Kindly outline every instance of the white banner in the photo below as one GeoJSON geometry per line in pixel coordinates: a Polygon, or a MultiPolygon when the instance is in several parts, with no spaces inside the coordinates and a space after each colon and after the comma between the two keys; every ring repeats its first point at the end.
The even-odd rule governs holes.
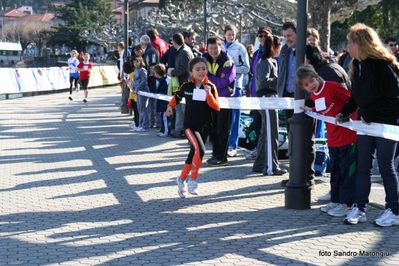
{"type": "MultiPolygon", "coordinates": [[[[356,131],[361,132],[368,135],[399,141],[399,126],[388,125],[384,124],[376,123],[372,123],[369,125],[364,124],[362,121],[351,121],[340,124],[338,123],[337,125],[356,131]]],[[[317,119],[330,123],[335,124],[335,117],[324,116],[314,112],[306,111],[305,113],[310,116],[317,119]]]]}
{"type": "Polygon", "coordinates": [[[0,94],[7,93],[19,93],[21,92],[16,77],[15,69],[9,68],[0,68],[0,77],[1,83],[0,90],[0,94]]]}
{"type": "MultiPolygon", "coordinates": [[[[46,68],[0,68],[0,79],[2,83],[0,87],[0,95],[5,94],[11,94],[27,92],[60,90],[69,88],[69,71],[67,71],[67,67],[50,67],[46,68]]],[[[119,84],[117,66],[107,65],[109,66],[94,66],[92,72],[89,84],[89,87],[95,87],[107,85],[119,84]]]]}

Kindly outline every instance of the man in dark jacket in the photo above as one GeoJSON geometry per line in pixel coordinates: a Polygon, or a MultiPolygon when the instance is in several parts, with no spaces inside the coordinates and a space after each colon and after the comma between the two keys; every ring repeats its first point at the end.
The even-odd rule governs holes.
{"type": "Polygon", "coordinates": [[[195,48],[195,40],[196,36],[194,32],[183,32],[184,41],[186,45],[190,47],[190,48],[193,53],[194,57],[202,56],[202,54],[199,50],[195,48]]]}
{"type": "MultiPolygon", "coordinates": [[[[175,69],[168,69],[168,76],[173,77],[177,77],[179,82],[179,86],[188,81],[189,75],[188,66],[189,62],[194,56],[191,50],[188,46],[184,44],[184,38],[182,34],[177,33],[172,36],[172,43],[177,52],[176,51],[175,58],[175,69]]],[[[176,137],[184,137],[184,129],[183,125],[184,119],[184,109],[185,105],[177,105],[175,109],[176,111],[175,127],[172,133],[176,137]]]]}
{"type": "MultiPolygon", "coordinates": [[[[282,48],[280,53],[278,65],[278,72],[277,89],[278,97],[285,97],[294,98],[295,89],[296,85],[295,82],[296,60],[296,27],[295,23],[290,21],[284,23],[282,27],[283,33],[286,43],[282,48]]],[[[307,159],[306,166],[307,173],[306,173],[309,186],[313,187],[314,183],[314,176],[315,172],[313,167],[314,155],[313,142],[308,148],[309,150],[309,156],[305,159],[307,159]]],[[[294,112],[293,110],[284,110],[285,117],[287,128],[287,133],[290,134],[290,126],[288,120],[293,116],[294,112]]],[[[312,132],[312,136],[308,137],[312,139],[311,143],[314,139],[315,125],[315,119],[311,124],[312,129],[308,132],[312,132]]],[[[280,184],[285,187],[289,180],[283,180],[280,184]]]]}
{"type": "MultiPolygon", "coordinates": [[[[150,37],[147,35],[143,35],[140,39],[141,46],[144,51],[143,57],[145,64],[146,62],[146,67],[148,75],[148,85],[151,92],[155,93],[156,89],[156,79],[152,70],[151,67],[158,63],[159,63],[159,54],[152,45],[150,37]]],[[[149,98],[148,107],[149,116],[150,122],[150,127],[154,127],[155,125],[160,126],[160,121],[157,121],[156,108],[156,98],[149,98]]]]}

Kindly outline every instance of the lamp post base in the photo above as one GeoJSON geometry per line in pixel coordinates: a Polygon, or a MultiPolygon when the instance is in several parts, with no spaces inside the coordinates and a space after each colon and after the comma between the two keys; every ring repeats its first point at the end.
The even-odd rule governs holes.
{"type": "Polygon", "coordinates": [[[288,182],[285,191],[285,207],[289,209],[295,209],[299,210],[310,209],[311,207],[311,199],[310,201],[311,195],[311,190],[309,186],[301,187],[297,187],[291,186],[290,187],[288,182]]]}
{"type": "Polygon", "coordinates": [[[310,175],[310,170],[314,156],[312,155],[313,145],[312,137],[314,133],[314,125],[315,123],[313,118],[309,117],[303,113],[295,114],[288,121],[290,125],[289,140],[289,157],[290,164],[289,181],[286,185],[285,194],[285,207],[289,209],[310,209],[310,204],[311,200],[310,193],[311,189],[308,182],[310,175]]]}

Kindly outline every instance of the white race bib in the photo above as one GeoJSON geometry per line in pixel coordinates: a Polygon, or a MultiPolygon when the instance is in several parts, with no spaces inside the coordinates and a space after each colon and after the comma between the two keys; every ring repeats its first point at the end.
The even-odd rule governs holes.
{"type": "Polygon", "coordinates": [[[322,111],[326,109],[325,97],[321,97],[323,98],[316,99],[315,104],[315,108],[317,112],[320,111],[322,111]]]}
{"type": "Polygon", "coordinates": [[[197,88],[193,90],[193,100],[200,101],[205,101],[206,99],[206,91],[202,89],[197,89],[197,88]]]}

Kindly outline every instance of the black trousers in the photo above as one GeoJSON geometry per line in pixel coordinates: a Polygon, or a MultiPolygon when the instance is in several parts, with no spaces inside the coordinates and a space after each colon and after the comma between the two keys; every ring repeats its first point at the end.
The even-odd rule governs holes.
{"type": "Polygon", "coordinates": [[[210,140],[212,144],[213,148],[213,155],[217,160],[222,161],[227,159],[227,154],[229,139],[231,124],[231,109],[222,109],[218,112],[213,112],[213,129],[210,135],[210,140]]]}

